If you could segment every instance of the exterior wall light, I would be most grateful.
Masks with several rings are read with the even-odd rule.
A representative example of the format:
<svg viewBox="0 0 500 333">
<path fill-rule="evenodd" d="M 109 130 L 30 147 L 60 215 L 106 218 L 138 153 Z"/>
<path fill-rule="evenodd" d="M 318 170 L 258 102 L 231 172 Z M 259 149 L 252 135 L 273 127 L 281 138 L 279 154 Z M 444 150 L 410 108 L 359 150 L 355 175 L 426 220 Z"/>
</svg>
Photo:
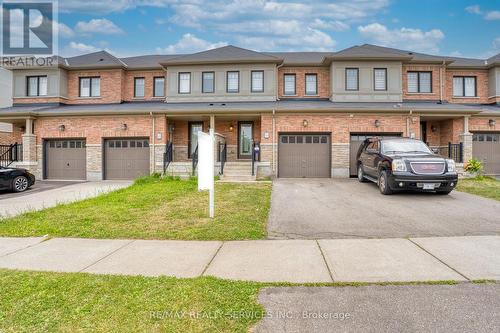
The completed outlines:
<svg viewBox="0 0 500 333">
<path fill-rule="evenodd" d="M 303 121 L 303 127 L 308 127 L 308 122 L 305 118 Z"/>
<path fill-rule="evenodd" d="M 168 126 L 168 131 L 169 133 L 173 133 L 175 129 L 175 124 L 173 123 L 169 123 Z"/>
<path fill-rule="evenodd" d="M 437 130 L 437 127 L 433 125 L 431 127 L 431 131 L 434 132 L 438 131 Z"/>
<path fill-rule="evenodd" d="M 490 127 L 495 127 L 496 123 L 496 120 L 494 119 L 489 119 L 489 123 L 488 121 Z"/>
<path fill-rule="evenodd" d="M 120 128 L 122 129 L 120 130 L 126 131 L 128 128 L 127 124 L 123 123 Z"/>
<path fill-rule="evenodd" d="M 234 129 L 234 127 L 232 123 L 231 123 L 229 127 L 229 130 L 231 133 Z"/>
<path fill-rule="evenodd" d="M 379 128 L 381 125 L 381 121 L 377 119 L 374 124 L 376 128 Z"/>
<path fill-rule="evenodd" d="M 60 129 L 58 130 L 62 132 L 65 131 L 65 129 L 66 129 L 64 124 L 60 124 L 62 125 L 59 125 L 58 129 Z"/>
</svg>

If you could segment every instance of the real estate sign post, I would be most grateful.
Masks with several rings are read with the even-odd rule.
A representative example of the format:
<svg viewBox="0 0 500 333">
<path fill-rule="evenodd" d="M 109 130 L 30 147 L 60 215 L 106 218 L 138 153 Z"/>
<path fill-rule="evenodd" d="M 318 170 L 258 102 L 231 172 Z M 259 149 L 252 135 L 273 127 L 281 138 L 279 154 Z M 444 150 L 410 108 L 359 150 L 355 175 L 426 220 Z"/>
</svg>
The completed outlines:
<svg viewBox="0 0 500 333">
<path fill-rule="evenodd" d="M 209 214 L 210 218 L 214 218 L 215 205 L 214 202 L 214 132 L 211 128 L 209 134 L 198 132 L 198 191 L 209 190 Z"/>
</svg>

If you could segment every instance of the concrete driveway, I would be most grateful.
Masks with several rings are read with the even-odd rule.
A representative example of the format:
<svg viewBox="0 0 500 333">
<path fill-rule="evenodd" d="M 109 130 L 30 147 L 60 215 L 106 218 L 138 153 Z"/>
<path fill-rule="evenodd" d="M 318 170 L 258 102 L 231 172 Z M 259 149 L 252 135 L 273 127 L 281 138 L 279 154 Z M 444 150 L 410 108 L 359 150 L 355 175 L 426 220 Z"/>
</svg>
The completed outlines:
<svg viewBox="0 0 500 333">
<path fill-rule="evenodd" d="M 422 237 L 480 235 L 500 235 L 500 202 L 456 191 L 447 196 L 443 196 L 430 193 L 402 193 L 389 196 L 384 196 L 380 194 L 376 185 L 372 183 L 361 183 L 352 179 L 341 180 L 327 179 L 302 179 L 288 180 L 280 179 L 274 182 L 272 194 L 271 209 L 268 226 L 268 238 L 281 239 L 365 238 Z"/>
<path fill-rule="evenodd" d="M 36 181 L 34 185 L 24 192 L 16 193 L 11 191 L 5 190 L 0 191 L 0 200 L 8 199 L 13 198 L 17 198 L 28 195 L 31 195 L 38 192 L 42 192 L 50 190 L 59 188 L 70 185 L 82 183 L 82 181 L 55 181 L 44 180 L 40 181 Z"/>
<path fill-rule="evenodd" d="M 62 182 L 57 185 L 41 183 L 43 184 L 37 188 L 37 184 L 30 190 L 23 193 L 12 194 L 8 194 L 0 200 L 0 217 L 6 217 L 18 215 L 26 212 L 39 210 L 55 206 L 59 204 L 68 203 L 93 197 L 129 186 L 134 182 L 130 181 L 97 181 L 95 182 Z"/>
</svg>

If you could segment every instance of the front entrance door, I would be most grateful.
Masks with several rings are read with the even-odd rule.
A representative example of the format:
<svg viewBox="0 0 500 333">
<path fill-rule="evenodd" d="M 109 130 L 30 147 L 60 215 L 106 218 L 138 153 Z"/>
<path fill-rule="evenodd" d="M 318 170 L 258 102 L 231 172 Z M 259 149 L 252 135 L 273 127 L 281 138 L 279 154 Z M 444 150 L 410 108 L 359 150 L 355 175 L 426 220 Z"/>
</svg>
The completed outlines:
<svg viewBox="0 0 500 333">
<path fill-rule="evenodd" d="M 203 131 L 203 122 L 189 122 L 189 132 L 188 153 L 188 158 L 191 158 L 193 154 L 196 150 L 198 146 L 198 132 Z"/>
<path fill-rule="evenodd" d="M 238 139 L 238 159 L 251 159 L 252 155 L 253 145 L 253 122 L 239 122 Z"/>
</svg>

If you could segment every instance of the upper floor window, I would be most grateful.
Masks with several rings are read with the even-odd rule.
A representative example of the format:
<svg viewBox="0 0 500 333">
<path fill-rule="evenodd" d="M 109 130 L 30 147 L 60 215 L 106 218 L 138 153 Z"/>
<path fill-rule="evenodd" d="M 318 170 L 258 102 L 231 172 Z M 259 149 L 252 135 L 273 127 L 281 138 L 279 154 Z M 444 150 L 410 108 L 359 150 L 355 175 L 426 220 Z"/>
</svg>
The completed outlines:
<svg viewBox="0 0 500 333">
<path fill-rule="evenodd" d="M 163 77 L 155 77 L 154 80 L 153 96 L 156 97 L 164 97 L 165 95 L 165 78 Z"/>
<path fill-rule="evenodd" d="M 237 71 L 228 71 L 227 74 L 227 92 L 230 93 L 235 93 L 239 92 L 239 72 Z"/>
<path fill-rule="evenodd" d="M 374 71 L 374 90 L 383 91 L 387 90 L 387 69 L 385 68 L 375 68 Z"/>
<path fill-rule="evenodd" d="M 476 76 L 454 76 L 453 79 L 453 96 L 458 97 L 476 97 L 477 92 L 476 85 Z"/>
<path fill-rule="evenodd" d="M 295 95 L 296 93 L 296 75 L 294 74 L 284 74 L 284 95 Z"/>
<path fill-rule="evenodd" d="M 80 92 L 79 96 L 82 97 L 99 97 L 100 95 L 100 78 L 98 77 L 87 77 L 85 78 L 80 78 Z"/>
<path fill-rule="evenodd" d="M 48 82 L 47 80 L 47 76 L 31 76 L 27 77 L 27 95 L 30 96 L 46 96 L 47 94 L 47 86 Z"/>
<path fill-rule="evenodd" d="M 202 92 L 205 93 L 214 93 L 215 91 L 215 73 L 213 72 L 203 72 L 202 75 Z"/>
<path fill-rule="evenodd" d="M 407 72 L 407 83 L 408 87 L 407 88 L 409 93 L 432 93 L 432 72 Z"/>
<path fill-rule="evenodd" d="M 251 91 L 254 92 L 264 92 L 264 71 L 252 71 L 251 74 Z"/>
<path fill-rule="evenodd" d="M 138 97 L 141 98 L 145 96 L 145 78 L 143 77 L 138 77 L 134 78 L 134 97 Z"/>
<path fill-rule="evenodd" d="M 345 85 L 346 85 L 345 89 L 348 90 L 359 90 L 359 69 L 357 68 L 346 68 L 345 72 L 346 80 Z"/>
<path fill-rule="evenodd" d="M 308 95 L 317 95 L 317 74 L 306 74 L 305 77 L 305 94 Z"/>
<path fill-rule="evenodd" d="M 187 72 L 183 73 L 179 73 L 178 75 L 179 75 L 178 85 L 179 83 L 178 90 L 179 94 L 189 94 L 191 91 L 191 73 Z"/>
</svg>

